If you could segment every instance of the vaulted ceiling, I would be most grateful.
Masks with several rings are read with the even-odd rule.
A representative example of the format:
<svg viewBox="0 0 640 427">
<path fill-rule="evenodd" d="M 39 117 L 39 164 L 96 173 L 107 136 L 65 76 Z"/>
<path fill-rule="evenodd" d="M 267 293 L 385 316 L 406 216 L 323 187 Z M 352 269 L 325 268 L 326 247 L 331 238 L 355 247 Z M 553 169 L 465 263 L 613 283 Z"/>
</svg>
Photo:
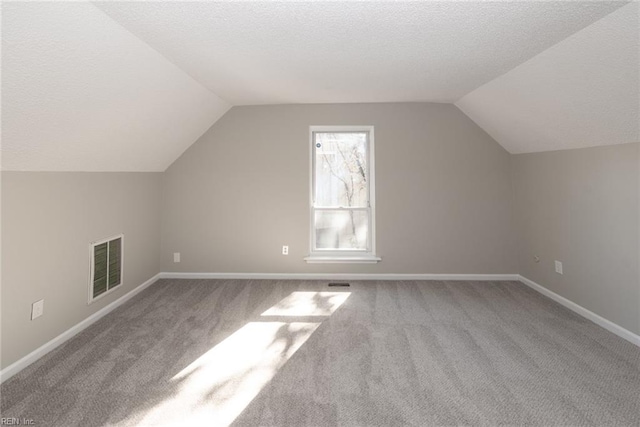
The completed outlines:
<svg viewBox="0 0 640 427">
<path fill-rule="evenodd" d="M 511 153 L 520 153 L 567 149 L 632 142 L 640 142 L 640 24 L 638 3 L 631 3 L 617 10 L 465 96 L 457 102 L 457 106 Z"/>
<path fill-rule="evenodd" d="M 121 170 L 162 171 L 233 105 L 293 103 L 428 101 L 454 103 L 512 153 L 638 141 L 639 52 L 637 3 L 601 1 L 495 2 L 116 2 L 2 3 L 2 100 L 3 118 L 2 164 L 3 170 Z"/>
<path fill-rule="evenodd" d="M 227 111 L 230 105 L 106 15 L 90 3 L 62 2 L 2 3 L 2 170 L 51 171 L 163 171 L 220 117 Z"/>
</svg>

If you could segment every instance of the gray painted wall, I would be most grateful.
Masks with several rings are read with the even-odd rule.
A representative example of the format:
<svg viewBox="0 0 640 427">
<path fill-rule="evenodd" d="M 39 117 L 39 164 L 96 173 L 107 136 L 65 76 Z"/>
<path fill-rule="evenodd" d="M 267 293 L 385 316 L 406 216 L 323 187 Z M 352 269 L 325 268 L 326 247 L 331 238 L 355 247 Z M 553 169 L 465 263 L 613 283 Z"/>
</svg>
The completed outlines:
<svg viewBox="0 0 640 427">
<path fill-rule="evenodd" d="M 640 282 L 639 255 L 640 143 L 563 151 L 516 155 L 512 158 L 512 172 L 514 187 L 514 203 L 519 251 L 519 268 L 520 274 L 621 326 L 635 333 L 640 334 Z M 559 275 L 554 272 L 554 260 L 563 261 L 564 275 Z M 537 264 L 533 258 L 537 254 L 541 260 Z"/>
<path fill-rule="evenodd" d="M 2 280 L 1 325 L 2 340 L 1 367 L 5 367 L 49 341 L 144 282 L 159 272 L 161 173 L 66 173 L 2 172 Z M 120 233 L 125 233 L 124 283 L 112 293 L 87 306 L 89 273 L 89 243 Z M 31 303 L 45 298 L 44 316 L 30 321 Z"/>
<path fill-rule="evenodd" d="M 293 105 L 234 107 L 178 159 L 163 175 L 162 271 L 291 273 L 310 272 L 399 273 L 517 273 L 512 217 L 509 154 L 459 110 L 451 104 L 401 103 L 386 104 Z M 377 253 L 384 259 L 378 264 L 321 265 L 303 262 L 309 250 L 309 125 L 375 125 L 377 224 Z M 172 252 L 181 252 L 182 263 L 173 263 Z M 290 255 L 281 256 L 281 245 L 289 245 Z"/>
<path fill-rule="evenodd" d="M 234 107 L 164 173 L 64 173 L 2 172 L 2 369 L 24 356 L 161 271 L 296 273 L 303 272 L 370 273 L 519 273 L 635 333 L 640 333 L 640 210 L 640 144 L 511 156 L 451 104 L 364 104 Z M 383 262 L 373 265 L 311 265 L 302 261 L 309 247 L 309 125 L 375 125 L 376 152 L 377 247 Z M 88 306 L 89 242 L 125 232 L 125 282 L 119 290 Z M 31 302 L 45 298 L 45 316 L 29 321 Z M 552 272 L 555 258 L 564 262 L 565 275 L 559 276 Z M 172 263 L 172 252 L 182 252 L 182 263 Z M 290 256 L 279 254 L 284 243 L 290 245 Z M 541 263 L 533 263 L 533 254 L 541 257 Z"/>
</svg>

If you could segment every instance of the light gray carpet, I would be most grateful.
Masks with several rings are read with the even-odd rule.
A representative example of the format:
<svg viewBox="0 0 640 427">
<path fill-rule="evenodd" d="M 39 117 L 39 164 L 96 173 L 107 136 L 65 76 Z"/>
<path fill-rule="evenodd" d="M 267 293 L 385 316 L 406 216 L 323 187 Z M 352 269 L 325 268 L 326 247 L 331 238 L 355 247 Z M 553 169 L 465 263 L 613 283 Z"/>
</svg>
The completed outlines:
<svg viewBox="0 0 640 427">
<path fill-rule="evenodd" d="M 1 386 L 2 417 L 33 418 L 38 425 L 66 426 L 209 425 L 317 426 L 438 425 L 640 425 L 640 349 L 516 282 L 355 281 L 350 288 L 327 288 L 327 282 L 309 281 L 212 280 L 162 280 Z M 312 294 L 317 291 L 350 293 L 333 314 L 345 295 Z M 313 296 L 312 301 L 292 300 L 291 295 Z"/>
</svg>

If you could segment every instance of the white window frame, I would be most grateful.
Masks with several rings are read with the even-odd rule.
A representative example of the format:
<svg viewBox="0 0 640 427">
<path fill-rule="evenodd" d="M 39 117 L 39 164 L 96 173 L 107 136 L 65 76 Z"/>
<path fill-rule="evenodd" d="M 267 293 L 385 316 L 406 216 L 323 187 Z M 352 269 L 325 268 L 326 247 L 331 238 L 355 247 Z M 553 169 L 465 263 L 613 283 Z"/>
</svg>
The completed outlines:
<svg viewBox="0 0 640 427">
<path fill-rule="evenodd" d="M 90 269 L 88 291 L 88 305 L 115 291 L 121 288 L 124 281 L 124 259 L 125 243 L 124 234 L 119 234 L 114 236 L 90 243 Z M 94 259 L 96 246 L 118 239 L 119 238 L 121 239 L 120 270 L 121 268 L 120 277 L 120 282 L 109 289 L 108 284 L 108 271 L 107 274 L 107 291 L 95 297 L 93 295 L 93 287 L 95 270 L 95 263 Z M 108 255 L 109 251 L 107 251 L 107 266 L 109 262 Z"/>
<path fill-rule="evenodd" d="M 364 126 L 310 126 L 309 132 L 310 162 L 309 198 L 310 226 L 310 245 L 309 256 L 303 258 L 309 263 L 376 263 L 382 260 L 376 256 L 375 221 L 375 166 L 374 135 L 374 126 L 366 125 Z M 315 168 L 316 164 L 315 155 L 315 141 L 314 134 L 326 132 L 364 132 L 368 133 L 367 150 L 367 177 L 369 206 L 364 208 L 350 208 L 356 210 L 367 210 L 369 214 L 369 224 L 367 250 L 349 249 L 333 250 L 317 249 L 315 243 L 316 236 L 315 229 L 315 211 L 325 209 L 336 209 L 332 208 L 315 206 Z"/>
</svg>

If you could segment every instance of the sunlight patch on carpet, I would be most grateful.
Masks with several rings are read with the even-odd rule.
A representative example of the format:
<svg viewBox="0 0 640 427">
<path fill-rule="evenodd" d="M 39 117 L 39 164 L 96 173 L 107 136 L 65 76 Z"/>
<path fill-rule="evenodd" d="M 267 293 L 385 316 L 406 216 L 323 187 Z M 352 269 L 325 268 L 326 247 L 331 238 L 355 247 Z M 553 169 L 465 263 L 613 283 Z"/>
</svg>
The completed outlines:
<svg viewBox="0 0 640 427">
<path fill-rule="evenodd" d="M 176 389 L 175 393 L 155 406 L 138 421 L 137 425 L 152 426 L 196 426 L 205 425 L 228 426 L 234 421 L 321 324 L 321 322 L 293 321 L 289 322 L 269 321 L 267 316 L 325 316 L 325 320 L 341 306 L 352 293 L 346 292 L 294 292 L 263 313 L 259 321 L 250 322 L 198 358 L 173 377 L 170 382 Z"/>
<path fill-rule="evenodd" d="M 213 425 L 228 426 L 235 419 L 273 377 L 276 373 L 312 334 L 321 323 L 250 322 L 192 363 L 171 379 L 179 383 L 176 394 L 156 407 L 143 418 L 140 425 L 185 426 Z"/>
<path fill-rule="evenodd" d="M 292 292 L 291 294 L 263 313 L 262 316 L 329 316 L 343 304 L 351 294 L 350 292 Z"/>
</svg>

